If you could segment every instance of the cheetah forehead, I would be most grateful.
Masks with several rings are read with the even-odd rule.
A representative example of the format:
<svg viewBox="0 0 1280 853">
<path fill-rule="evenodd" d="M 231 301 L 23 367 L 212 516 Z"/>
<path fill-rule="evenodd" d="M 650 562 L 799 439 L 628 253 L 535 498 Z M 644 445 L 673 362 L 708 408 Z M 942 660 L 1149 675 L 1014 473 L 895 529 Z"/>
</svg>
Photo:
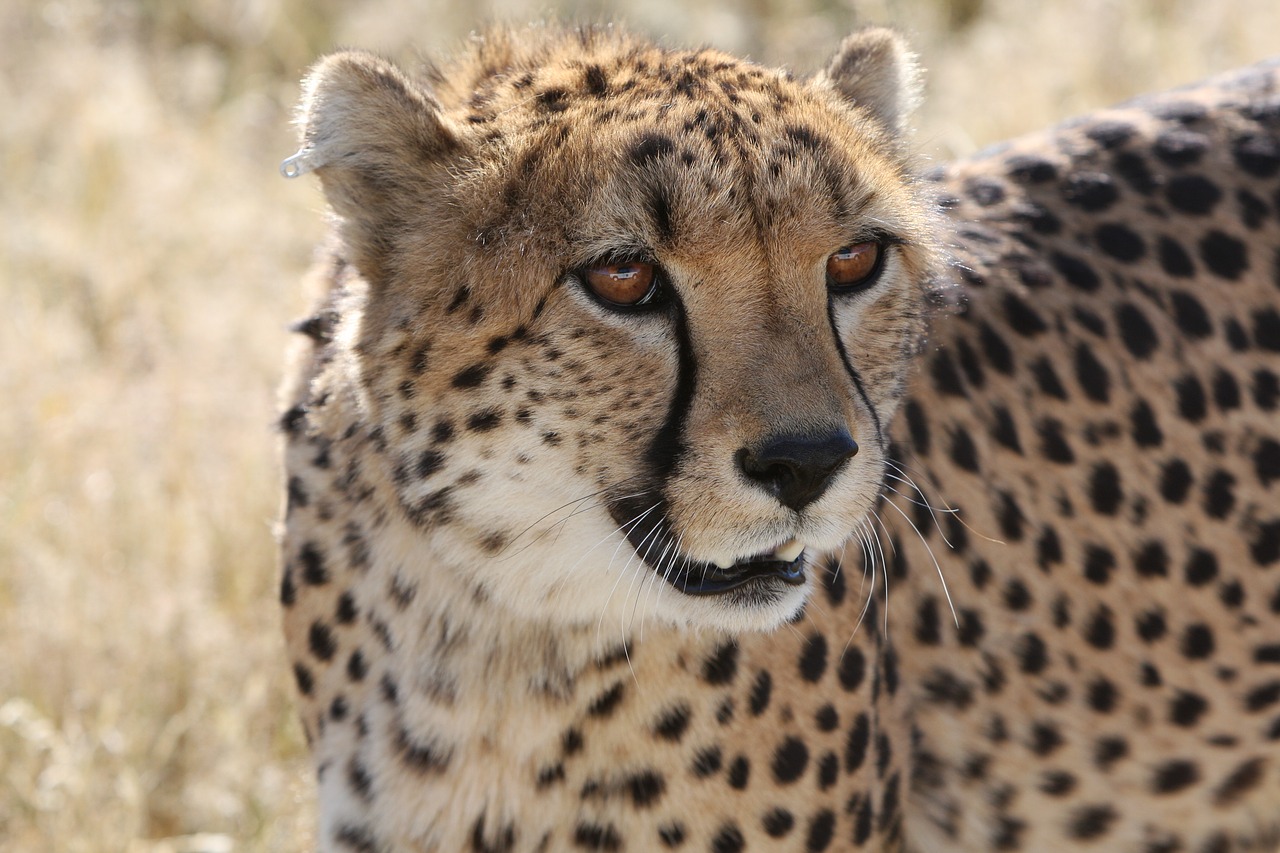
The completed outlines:
<svg viewBox="0 0 1280 853">
<path fill-rule="evenodd" d="M 803 79 L 710 50 L 670 51 L 608 29 L 568 32 L 494 33 L 478 39 L 454 62 L 409 75 L 387 62 L 364 53 L 341 53 L 320 62 L 309 79 L 300 118 L 302 151 L 287 164 L 288 174 L 317 169 L 357 268 L 373 283 L 404 278 L 502 280 L 517 257 L 522 278 L 545 280 L 587 260 L 660 245 L 670 254 L 683 251 L 693 264 L 699 250 L 751 240 L 764 252 L 810 240 L 814 254 L 824 254 L 868 222 L 906 242 L 927 244 L 933 231 L 927 205 L 916 197 L 903 144 L 902 119 L 914 99 L 914 64 L 896 36 L 881 30 L 867 31 L 848 40 L 828 69 Z M 535 297 L 527 287 L 494 293 L 528 311 Z"/>
</svg>

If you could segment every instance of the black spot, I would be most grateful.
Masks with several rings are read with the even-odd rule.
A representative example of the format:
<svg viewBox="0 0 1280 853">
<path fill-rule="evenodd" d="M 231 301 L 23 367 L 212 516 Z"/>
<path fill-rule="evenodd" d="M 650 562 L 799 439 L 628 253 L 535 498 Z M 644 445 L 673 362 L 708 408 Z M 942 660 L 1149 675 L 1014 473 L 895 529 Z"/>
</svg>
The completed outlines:
<svg viewBox="0 0 1280 853">
<path fill-rule="evenodd" d="M 1168 502 L 1174 504 L 1181 504 L 1186 498 L 1192 484 L 1192 475 L 1190 469 L 1185 462 L 1180 459 L 1172 459 L 1162 468 L 1160 487 L 1162 497 Z"/>
<path fill-rule="evenodd" d="M 690 706 L 685 703 L 680 703 L 669 708 L 660 714 L 653 724 L 653 731 L 656 736 L 662 739 L 674 742 L 678 742 L 683 736 L 689 724 L 692 713 Z"/>
<path fill-rule="evenodd" d="M 720 747 L 712 746 L 699 751 L 695 755 L 691 770 L 694 775 L 700 778 L 704 778 L 718 772 L 722 766 L 722 753 Z"/>
<path fill-rule="evenodd" d="M 1208 146 L 1208 138 L 1203 134 L 1189 131 L 1182 128 L 1174 128 L 1161 133 L 1153 144 L 1153 149 L 1159 159 L 1168 164 L 1177 167 L 1193 164 L 1201 158 Z"/>
<path fill-rule="evenodd" d="M 467 424 L 467 428 L 476 432 L 487 432 L 499 426 L 502 420 L 503 414 L 500 410 L 494 409 L 488 409 L 473 414 L 468 417 Z"/>
<path fill-rule="evenodd" d="M 870 723 L 866 712 L 860 712 L 851 727 L 846 742 L 844 754 L 844 765 L 846 773 L 852 773 L 858 770 L 865 761 L 870 741 Z"/>
<path fill-rule="evenodd" d="M 1265 369 L 1259 369 L 1254 372 L 1252 392 L 1256 406 L 1264 411 L 1274 411 L 1280 404 L 1280 378 L 1274 373 Z"/>
<path fill-rule="evenodd" d="M 634 143 L 629 151 L 629 155 L 633 163 L 641 166 L 652 160 L 667 156 L 674 153 L 675 147 L 671 139 L 663 135 L 650 133 L 643 136 Z"/>
<path fill-rule="evenodd" d="M 1114 808 L 1108 804 L 1081 806 L 1072 812 L 1067 825 L 1067 833 L 1069 837 L 1080 840 L 1088 840 L 1102 837 L 1108 832 L 1118 816 Z"/>
<path fill-rule="evenodd" d="M 1169 556 L 1163 544 L 1158 541 L 1150 541 L 1143 545 L 1134 555 L 1134 567 L 1140 577 L 1166 577 L 1168 573 Z"/>
<path fill-rule="evenodd" d="M 1121 176 L 1134 190 L 1145 195 L 1151 194 L 1158 185 L 1149 168 L 1141 156 L 1133 152 L 1119 152 L 1114 159 L 1114 167 L 1115 173 Z"/>
<path fill-rule="evenodd" d="M 311 672 L 307 667 L 300 663 L 295 663 L 293 667 L 293 671 L 298 690 L 302 695 L 310 695 L 314 686 L 314 678 Z"/>
<path fill-rule="evenodd" d="M 1280 143 L 1274 135 L 1261 133 L 1240 135 L 1233 143 L 1233 152 L 1236 163 L 1249 174 L 1262 178 L 1270 178 L 1280 170 Z"/>
<path fill-rule="evenodd" d="M 707 683 L 713 685 L 721 685 L 730 683 L 737 674 L 739 649 L 736 641 L 731 640 L 721 645 L 703 662 L 702 673 L 702 679 Z"/>
<path fill-rule="evenodd" d="M 1097 274 L 1088 263 L 1076 257 L 1058 252 L 1054 252 L 1050 259 L 1054 267 L 1065 279 L 1069 285 L 1086 292 L 1094 292 L 1100 287 L 1101 282 Z"/>
<path fill-rule="evenodd" d="M 1067 392 L 1062 385 L 1052 364 L 1047 357 L 1041 357 L 1032 362 L 1031 366 L 1032 372 L 1042 393 L 1048 396 L 1063 400 L 1067 400 Z"/>
<path fill-rule="evenodd" d="M 926 596 L 921 601 L 916 611 L 915 630 L 916 641 L 924 645 L 938 645 L 941 641 L 939 618 L 936 599 L 931 596 Z"/>
<path fill-rule="evenodd" d="M 1081 387 L 1089 398 L 1100 403 L 1106 403 L 1109 399 L 1110 376 L 1107 370 L 1094 354 L 1092 348 L 1084 344 L 1080 344 L 1076 346 L 1074 362 L 1077 380 Z"/>
<path fill-rule="evenodd" d="M 1123 498 L 1119 472 L 1110 462 L 1101 462 L 1094 466 L 1091 472 L 1088 488 L 1091 504 L 1095 511 L 1104 515 L 1115 515 L 1121 506 Z"/>
<path fill-rule="evenodd" d="M 806 840 L 806 853 L 820 853 L 827 850 L 834 836 L 835 814 L 829 809 L 822 809 L 811 819 Z"/>
<path fill-rule="evenodd" d="M 1098 212 L 1110 207 L 1119 199 L 1119 192 L 1110 176 L 1101 172 L 1078 172 L 1067 176 L 1062 185 L 1063 198 L 1069 203 L 1089 212 Z"/>
<path fill-rule="evenodd" d="M 967 431 L 962 427 L 957 427 L 953 433 L 950 451 L 951 459 L 957 467 L 970 472 L 977 472 L 979 468 L 977 449 Z"/>
<path fill-rule="evenodd" d="M 827 643 L 825 638 L 822 634 L 815 632 L 809 636 L 799 661 L 799 670 L 802 679 L 810 683 L 817 682 L 825 672 L 827 661 Z"/>
<path fill-rule="evenodd" d="M 1109 223 L 1100 226 L 1094 230 L 1094 237 L 1100 250 L 1117 260 L 1128 263 L 1134 262 L 1142 258 L 1146 250 L 1145 244 L 1141 236 L 1127 226 L 1119 223 Z"/>
<path fill-rule="evenodd" d="M 1065 741 L 1055 724 L 1048 722 L 1034 722 L 1031 727 L 1028 747 L 1036 755 L 1042 757 L 1046 756 L 1057 750 Z"/>
<path fill-rule="evenodd" d="M 1231 374 L 1224 370 L 1220 369 L 1215 374 L 1212 384 L 1214 401 L 1220 410 L 1227 411 L 1241 407 L 1241 394 L 1239 385 Z"/>
<path fill-rule="evenodd" d="M 1280 559 L 1280 519 L 1259 524 L 1257 534 L 1250 544 L 1250 555 L 1259 566 L 1268 566 Z"/>
<path fill-rule="evenodd" d="M 1030 184 L 1044 183 L 1053 180 L 1057 177 L 1057 167 L 1049 161 L 1033 155 L 1017 155 L 1009 158 L 1006 162 L 1006 174 L 1011 178 L 1021 183 Z"/>
<path fill-rule="evenodd" d="M 596 717 L 608 717 L 614 712 L 624 696 L 624 683 L 617 682 L 593 699 L 587 709 L 588 716 Z"/>
<path fill-rule="evenodd" d="M 491 366 L 483 364 L 474 364 L 457 373 L 451 380 L 453 387 L 461 389 L 475 388 L 482 384 L 492 370 Z"/>
<path fill-rule="evenodd" d="M 1006 342 L 992 327 L 985 323 L 981 323 L 979 327 L 979 342 L 988 361 L 995 370 L 1006 375 L 1011 375 L 1014 367 L 1012 352 Z"/>
<path fill-rule="evenodd" d="M 581 822 L 575 827 L 574 842 L 577 847 L 592 851 L 617 851 L 621 849 L 622 839 L 615 827 L 611 824 L 600 825 L 587 822 Z"/>
<path fill-rule="evenodd" d="M 1179 211 L 1195 215 L 1208 215 L 1221 200 L 1223 193 L 1214 183 L 1199 175 L 1184 175 L 1171 178 L 1166 187 L 1166 196 L 1170 204 Z"/>
<path fill-rule="evenodd" d="M 1086 700 L 1091 708 L 1098 713 L 1110 713 L 1116 706 L 1118 699 L 1118 692 L 1112 681 L 1100 675 L 1089 683 L 1086 690 Z"/>
<path fill-rule="evenodd" d="M 815 722 L 820 731 L 827 732 L 835 730 L 839 725 L 839 714 L 833 706 L 828 703 L 819 708 L 815 713 Z"/>
<path fill-rule="evenodd" d="M 1077 779 L 1068 771 L 1055 770 L 1045 772 L 1041 779 L 1039 790 L 1048 795 L 1057 797 L 1067 795 L 1077 787 Z"/>
<path fill-rule="evenodd" d="M 768 706 L 772 692 L 772 676 L 767 670 L 760 670 L 753 685 L 749 698 L 748 712 L 753 716 L 760 716 Z"/>
<path fill-rule="evenodd" d="M 1089 644 L 1101 650 L 1110 649 L 1114 643 L 1115 637 L 1115 629 L 1111 609 L 1105 605 L 1101 605 L 1090 617 L 1084 629 L 1084 637 Z"/>
<path fill-rule="evenodd" d="M 930 371 L 936 390 L 941 394 L 953 396 L 965 396 L 965 388 L 961 377 L 955 365 L 947 350 L 938 350 L 930 364 Z"/>
<path fill-rule="evenodd" d="M 786 809 L 779 807 L 767 812 L 762 819 L 762 825 L 766 833 L 772 838 L 781 838 L 791 831 L 795 823 L 793 815 Z"/>
<path fill-rule="evenodd" d="M 966 194 L 980 207 L 990 207 L 1002 202 L 1007 195 L 1003 185 L 997 181 L 983 177 L 975 177 L 967 180 L 964 189 Z"/>
<path fill-rule="evenodd" d="M 684 825 L 679 822 L 669 824 L 658 827 L 658 832 L 659 838 L 663 845 L 669 848 L 676 848 L 683 844 L 686 836 L 686 831 Z"/>
<path fill-rule="evenodd" d="M 1058 419 L 1046 418 L 1037 425 L 1037 431 L 1041 440 L 1041 452 L 1048 460 L 1061 464 L 1072 464 L 1075 459 L 1074 453 L 1063 435 L 1063 425 Z"/>
<path fill-rule="evenodd" d="M 1259 444 L 1252 454 L 1257 479 L 1264 488 L 1280 478 L 1280 442 L 1265 437 Z"/>
<path fill-rule="evenodd" d="M 1217 470 L 1211 474 L 1204 487 L 1204 510 L 1210 517 L 1221 519 L 1229 515 L 1235 504 L 1234 488 L 1235 484 L 1235 477 L 1227 471 Z"/>
<path fill-rule="evenodd" d="M 1208 702 L 1200 695 L 1185 691 L 1179 691 L 1170 704 L 1169 709 L 1171 722 L 1182 727 L 1193 727 L 1208 710 Z"/>
<path fill-rule="evenodd" d="M 1098 739 L 1095 745 L 1093 758 L 1096 765 L 1101 769 L 1106 770 L 1128 755 L 1129 749 L 1128 743 L 1123 737 L 1115 736 L 1106 736 Z"/>
<path fill-rule="evenodd" d="M 722 826 L 711 842 L 711 853 L 741 853 L 745 846 L 745 840 L 738 826 L 732 822 Z"/>
<path fill-rule="evenodd" d="M 561 88 L 551 88 L 538 93 L 535 98 L 535 102 L 540 109 L 546 112 L 556 113 L 565 111 L 568 107 L 566 100 L 567 93 Z"/>
<path fill-rule="evenodd" d="M 1032 603 L 1032 597 L 1026 586 L 1018 578 L 1013 578 L 1006 583 L 1004 590 L 1003 598 L 1005 607 L 1011 611 L 1018 612 L 1028 609 Z"/>
<path fill-rule="evenodd" d="M 323 556 L 313 543 L 305 543 L 300 549 L 298 558 L 302 568 L 302 579 L 307 585 L 317 586 L 325 584 L 329 581 L 329 573 Z"/>
<path fill-rule="evenodd" d="M 1174 381 L 1174 387 L 1178 400 L 1178 410 L 1182 418 L 1192 423 L 1198 423 L 1207 415 L 1207 399 L 1203 386 L 1197 377 L 1190 373 Z"/>
<path fill-rule="evenodd" d="M 640 808 L 646 808 L 659 800 L 665 791 L 665 780 L 663 776 L 651 770 L 646 770 L 630 777 L 626 780 L 625 785 L 633 803 Z"/>
<path fill-rule="evenodd" d="M 1246 332 L 1242 324 L 1234 318 L 1227 318 L 1223 323 L 1223 330 L 1229 345 L 1235 352 L 1242 352 L 1250 348 L 1249 340 Z"/>
<path fill-rule="evenodd" d="M 1258 786 L 1263 779 L 1263 773 L 1267 759 L 1260 757 L 1245 760 L 1225 778 L 1214 790 L 1214 804 L 1220 807 L 1232 805 Z"/>
<path fill-rule="evenodd" d="M 1280 680 L 1274 680 L 1251 690 L 1245 697 L 1245 709 L 1251 713 L 1256 713 L 1267 709 L 1280 702 Z"/>
<path fill-rule="evenodd" d="M 591 64 L 584 68 L 583 83 L 587 93 L 595 97 L 602 97 L 608 93 L 608 82 L 605 73 L 599 65 Z"/>
<path fill-rule="evenodd" d="M 1133 126 L 1125 122 L 1114 120 L 1098 120 L 1083 130 L 1084 135 L 1103 149 L 1108 150 L 1123 146 L 1136 132 Z"/>
<path fill-rule="evenodd" d="M 843 689 L 850 692 L 857 690 L 864 680 L 866 667 L 864 654 L 857 647 L 850 647 L 843 652 L 839 663 L 838 674 L 839 680 Z"/>
<path fill-rule="evenodd" d="M 1028 674 L 1038 674 L 1044 670 L 1048 662 L 1048 655 L 1047 648 L 1044 642 L 1037 634 L 1029 632 L 1022 635 L 1015 645 L 1015 652 L 1022 672 Z"/>
<path fill-rule="evenodd" d="M 1163 615 L 1158 609 L 1143 612 L 1136 617 L 1135 627 L 1140 638 L 1148 643 L 1154 642 L 1164 636 L 1167 631 L 1167 625 Z"/>
<path fill-rule="evenodd" d="M 775 779 L 780 783 L 789 784 L 797 780 L 804 772 L 807 766 L 809 757 L 808 750 L 802 741 L 794 737 L 787 737 L 775 751 L 772 763 L 772 771 Z"/>
<path fill-rule="evenodd" d="M 1124 343 L 1129 352 L 1139 359 L 1146 359 L 1158 346 L 1159 342 L 1154 329 L 1141 311 L 1133 303 L 1124 302 L 1116 309 L 1116 320 Z"/>
<path fill-rule="evenodd" d="M 1195 274 L 1194 262 L 1181 245 L 1171 238 L 1162 236 L 1158 244 L 1158 254 L 1161 267 L 1165 273 L 1171 277 L 1180 278 L 1189 278 Z"/>
<path fill-rule="evenodd" d="M 279 593 L 279 600 L 284 607 L 290 607 L 296 603 L 297 595 L 297 588 L 293 578 L 293 572 L 291 568 L 286 567 L 282 574 Z"/>
<path fill-rule="evenodd" d="M 993 422 L 991 428 L 992 437 L 1000 444 L 1021 455 L 1022 451 L 1016 425 L 1010 412 L 1002 406 L 993 406 Z"/>
<path fill-rule="evenodd" d="M 749 781 L 750 769 L 750 765 L 745 756 L 738 755 L 729 766 L 728 777 L 728 784 L 733 788 L 737 790 L 741 790 L 745 789 Z"/>
<path fill-rule="evenodd" d="M 1248 267 L 1247 250 L 1243 242 L 1220 231 L 1213 230 L 1199 241 L 1200 257 L 1211 272 L 1220 277 L 1232 281 L 1237 280 Z"/>
<path fill-rule="evenodd" d="M 368 666 L 360 649 L 356 649 L 349 657 L 347 662 L 346 669 L 349 678 L 353 681 L 362 681 L 368 672 Z"/>
<path fill-rule="evenodd" d="M 1100 585 L 1108 583 L 1116 564 L 1115 556 L 1110 550 L 1102 546 L 1090 544 L 1085 546 L 1084 554 L 1083 573 L 1088 581 Z"/>
<path fill-rule="evenodd" d="M 1252 311 L 1254 343 L 1260 348 L 1270 352 L 1280 352 L 1280 313 L 1274 307 Z"/>
<path fill-rule="evenodd" d="M 351 825 L 343 825 L 336 832 L 334 836 L 335 842 L 357 853 L 382 853 L 386 849 L 367 827 Z"/>
<path fill-rule="evenodd" d="M 1196 783 L 1201 776 L 1196 765 L 1189 761 L 1176 759 L 1165 761 L 1155 767 L 1150 786 L 1153 793 L 1160 794 L 1176 793 Z"/>
<path fill-rule="evenodd" d="M 422 740 L 417 739 L 406 729 L 401 727 L 397 733 L 395 747 L 403 763 L 416 772 L 421 773 L 436 773 L 444 771 L 450 763 L 451 753 L 434 739 Z"/>
<path fill-rule="evenodd" d="M 1184 656 L 1190 659 L 1204 659 L 1212 655 L 1215 648 L 1214 636 L 1210 628 L 1206 625 L 1198 623 L 1188 626 L 1183 635 L 1181 650 Z"/>
<path fill-rule="evenodd" d="M 320 621 L 316 621 L 311 624 L 308 635 L 308 644 L 312 654 L 322 661 L 329 661 L 337 651 L 337 642 L 332 630 L 329 626 Z"/>
<path fill-rule="evenodd" d="M 1014 293 L 1007 293 L 1004 298 L 1003 305 L 1006 316 L 1012 329 L 1019 334 L 1025 337 L 1032 337 L 1047 331 L 1048 326 L 1044 319 L 1029 305 Z"/>
</svg>

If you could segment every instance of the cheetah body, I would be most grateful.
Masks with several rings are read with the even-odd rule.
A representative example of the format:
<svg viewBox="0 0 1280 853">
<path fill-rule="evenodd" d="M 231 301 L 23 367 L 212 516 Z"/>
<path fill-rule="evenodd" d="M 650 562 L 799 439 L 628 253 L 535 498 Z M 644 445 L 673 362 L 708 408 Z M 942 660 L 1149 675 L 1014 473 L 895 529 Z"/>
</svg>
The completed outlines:
<svg viewBox="0 0 1280 853">
<path fill-rule="evenodd" d="M 1016 849 L 1271 850 L 1280 830 L 1280 607 L 1277 430 L 1280 119 L 1275 68 L 1119 109 L 916 179 L 901 124 L 914 96 L 912 61 L 894 35 L 874 30 L 851 37 L 823 73 L 803 81 L 713 52 L 670 52 L 608 32 L 490 34 L 448 70 L 410 78 L 380 59 L 344 53 L 317 66 L 304 100 L 298 171 L 317 170 L 334 213 L 334 232 L 314 276 L 320 294 L 284 394 L 288 496 L 283 538 L 285 627 L 319 782 L 321 849 L 366 851 Z M 750 463 L 782 439 L 838 436 L 845 428 L 859 447 L 802 496 L 791 470 Z M 631 261 L 653 264 L 663 278 L 654 304 L 624 311 L 593 296 L 584 270 Z M 870 286 L 830 288 L 828 257 L 850 243 L 880 247 Z M 794 564 L 779 556 L 793 540 L 806 547 Z"/>
</svg>

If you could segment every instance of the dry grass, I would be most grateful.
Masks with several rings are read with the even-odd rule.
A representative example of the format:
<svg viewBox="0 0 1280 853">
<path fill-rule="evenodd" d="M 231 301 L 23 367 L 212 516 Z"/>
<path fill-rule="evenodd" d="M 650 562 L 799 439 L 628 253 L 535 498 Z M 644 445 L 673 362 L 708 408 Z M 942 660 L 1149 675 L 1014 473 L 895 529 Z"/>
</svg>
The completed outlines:
<svg viewBox="0 0 1280 853">
<path fill-rule="evenodd" d="M 277 504 L 277 472 L 271 423 L 285 322 L 301 310 L 297 283 L 319 231 L 320 200 L 313 183 L 279 181 L 274 164 L 292 150 L 288 119 L 299 71 L 333 44 L 360 44 L 408 59 L 404 33 L 424 33 L 417 45 L 439 51 L 477 23 L 437 3 L 247 0 L 174 3 L 163 0 L 10 0 L 0 8 L 0 398 L 0 846 L 3 850 L 140 851 L 304 850 L 311 846 L 312 790 L 279 639 L 272 526 Z M 1016 0 L 743 0 L 733 7 L 663 0 L 629 16 L 636 28 L 811 68 L 859 21 L 890 21 L 912 33 L 932 74 L 920 145 L 933 156 L 947 156 L 1079 110 L 1280 51 L 1280 5 L 1271 0 L 1072 0 L 1029 4 Z M 478 3 L 485 17 L 525 19 L 546 9 L 530 0 Z M 604 3 L 567 7 L 566 18 L 609 19 Z"/>
</svg>

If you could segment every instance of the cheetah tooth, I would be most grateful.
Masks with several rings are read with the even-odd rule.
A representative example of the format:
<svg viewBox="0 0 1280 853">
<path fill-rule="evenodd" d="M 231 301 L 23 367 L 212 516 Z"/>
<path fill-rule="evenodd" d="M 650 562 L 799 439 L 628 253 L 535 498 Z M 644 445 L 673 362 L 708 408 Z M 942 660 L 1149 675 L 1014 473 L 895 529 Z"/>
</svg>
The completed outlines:
<svg viewBox="0 0 1280 853">
<path fill-rule="evenodd" d="M 783 562 L 791 562 L 797 558 L 804 549 L 804 544 L 795 539 L 791 539 L 779 546 L 775 551 L 774 556 L 779 560 Z"/>
<path fill-rule="evenodd" d="M 716 557 L 710 561 L 719 568 L 723 570 L 730 569 L 736 562 L 730 557 Z"/>
</svg>

